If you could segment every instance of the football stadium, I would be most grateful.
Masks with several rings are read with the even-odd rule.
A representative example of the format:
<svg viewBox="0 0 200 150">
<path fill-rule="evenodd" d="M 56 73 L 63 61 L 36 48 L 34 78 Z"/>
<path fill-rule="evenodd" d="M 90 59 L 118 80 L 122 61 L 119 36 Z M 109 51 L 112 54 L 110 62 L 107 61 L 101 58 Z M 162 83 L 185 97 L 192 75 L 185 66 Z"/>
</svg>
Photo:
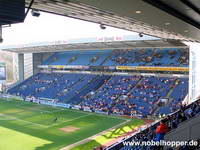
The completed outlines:
<svg viewBox="0 0 200 150">
<path fill-rule="evenodd" d="M 141 0 L 135 1 L 127 0 L 123 2 L 119 0 L 100 1 L 96 0 L 15 0 L 11 1 L 0 0 L 0 40 L 4 43 L 2 30 L 14 24 L 24 22 L 28 14 L 38 18 L 42 12 L 71 18 L 94 23 L 99 25 L 100 30 L 105 31 L 109 26 L 137 33 L 133 35 L 70 38 L 62 40 L 48 41 L 41 41 L 15 45 L 9 44 L 0 46 L 0 150 L 196 150 L 200 149 L 200 80 L 199 76 L 200 56 L 199 50 L 200 46 L 200 2 L 195 0 L 179 0 L 175 1 L 159 0 Z"/>
</svg>

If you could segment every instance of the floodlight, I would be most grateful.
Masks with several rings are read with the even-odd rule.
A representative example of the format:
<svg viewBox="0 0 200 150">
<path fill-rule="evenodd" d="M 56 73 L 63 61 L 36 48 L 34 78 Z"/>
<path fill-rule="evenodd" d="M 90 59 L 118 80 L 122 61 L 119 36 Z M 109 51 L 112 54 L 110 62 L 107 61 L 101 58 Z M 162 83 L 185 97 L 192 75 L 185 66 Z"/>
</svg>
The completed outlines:
<svg viewBox="0 0 200 150">
<path fill-rule="evenodd" d="M 107 29 L 105 28 L 107 27 L 103 24 L 100 24 L 100 28 L 103 30 Z"/>
<path fill-rule="evenodd" d="M 33 17 L 34 16 L 35 17 L 39 17 L 40 16 L 40 12 L 38 10 L 32 9 L 31 13 Z"/>
</svg>

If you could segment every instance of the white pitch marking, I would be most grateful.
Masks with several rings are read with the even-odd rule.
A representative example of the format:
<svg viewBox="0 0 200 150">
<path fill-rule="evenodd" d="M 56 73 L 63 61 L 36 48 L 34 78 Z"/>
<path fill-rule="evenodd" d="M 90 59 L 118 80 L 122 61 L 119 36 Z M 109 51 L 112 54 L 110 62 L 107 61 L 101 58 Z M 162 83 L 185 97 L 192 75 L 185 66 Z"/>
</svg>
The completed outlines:
<svg viewBox="0 0 200 150">
<path fill-rule="evenodd" d="M 0 113 L 0 117 L 1 116 L 7 117 L 13 120 L 17 120 L 31 124 L 43 127 L 48 128 L 46 127 L 50 127 L 45 125 L 44 125 L 32 122 L 24 120 L 11 116 Z"/>
</svg>

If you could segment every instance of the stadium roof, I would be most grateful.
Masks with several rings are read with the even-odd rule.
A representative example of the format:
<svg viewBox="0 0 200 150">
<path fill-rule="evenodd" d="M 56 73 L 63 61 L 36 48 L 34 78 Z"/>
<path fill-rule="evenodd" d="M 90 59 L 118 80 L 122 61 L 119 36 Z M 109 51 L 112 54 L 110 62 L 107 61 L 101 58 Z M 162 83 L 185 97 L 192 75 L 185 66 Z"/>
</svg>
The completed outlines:
<svg viewBox="0 0 200 150">
<path fill-rule="evenodd" d="M 5 51 L 8 51 L 18 53 L 32 53 L 51 52 L 63 51 L 72 50 L 92 50 L 123 49 L 144 48 L 172 48 L 179 47 L 183 48 L 187 47 L 186 45 L 181 42 L 177 40 L 162 40 L 158 38 L 148 36 L 138 37 L 140 36 L 126 35 L 128 36 L 108 37 L 87 38 L 77 39 L 62 41 L 43 42 L 37 43 L 33 43 L 24 45 L 10 46 L 2 47 L 1 49 Z"/>
<path fill-rule="evenodd" d="M 125 29 L 131 31 L 138 32 L 158 37 L 169 39 L 175 39 L 189 41 L 195 41 L 200 42 L 200 1 L 198 0 L 136 0 L 98 0 L 38 0 L 34 0 L 32 7 L 34 9 L 56 14 L 70 17 L 97 23 L 115 27 Z M 29 7 L 31 0 L 26 0 L 26 6 Z"/>
</svg>

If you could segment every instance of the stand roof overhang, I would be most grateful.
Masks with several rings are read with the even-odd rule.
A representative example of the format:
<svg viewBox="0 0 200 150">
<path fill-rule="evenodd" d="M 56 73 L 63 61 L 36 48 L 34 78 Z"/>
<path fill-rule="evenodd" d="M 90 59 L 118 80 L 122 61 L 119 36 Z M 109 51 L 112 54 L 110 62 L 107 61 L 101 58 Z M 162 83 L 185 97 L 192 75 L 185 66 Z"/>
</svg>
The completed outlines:
<svg viewBox="0 0 200 150">
<path fill-rule="evenodd" d="M 2 50 L 11 52 L 20 53 L 33 53 L 54 52 L 64 51 L 79 50 L 105 50 L 112 49 L 110 50 L 117 49 L 132 49 L 136 48 L 140 49 L 145 48 L 187 48 L 187 45 L 186 45 L 180 41 L 176 40 L 167 40 L 163 39 L 163 40 L 156 38 L 151 38 L 147 36 L 143 37 L 139 40 L 140 38 L 134 40 L 130 39 L 128 40 L 127 36 L 123 37 L 112 37 L 100 38 L 92 41 L 92 39 L 77 40 L 67 41 L 58 41 L 39 43 L 34 43 L 25 45 L 11 46 L 3 47 Z M 90 42 L 87 41 L 89 40 Z"/>
<path fill-rule="evenodd" d="M 179 40 L 196 42 L 200 42 L 200 1 L 198 0 L 35 0 L 31 8 L 46 12 L 74 18 L 106 25 L 115 27 L 135 32 L 143 33 L 149 35 L 162 38 L 169 39 L 175 39 Z M 28 7 L 32 0 L 26 0 L 26 7 Z"/>
</svg>

